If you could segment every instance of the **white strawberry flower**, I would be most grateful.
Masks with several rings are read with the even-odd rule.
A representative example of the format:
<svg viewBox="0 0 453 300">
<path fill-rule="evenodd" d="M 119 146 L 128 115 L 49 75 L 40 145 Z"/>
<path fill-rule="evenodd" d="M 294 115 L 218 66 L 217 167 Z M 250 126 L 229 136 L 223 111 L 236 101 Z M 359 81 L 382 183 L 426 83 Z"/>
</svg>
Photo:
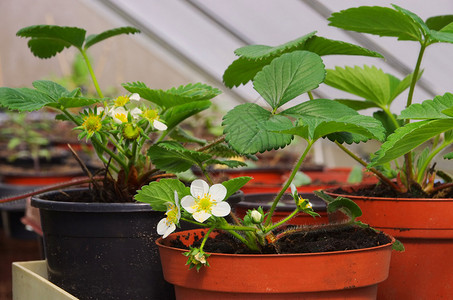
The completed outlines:
<svg viewBox="0 0 453 300">
<path fill-rule="evenodd" d="M 231 210 L 230 206 L 227 202 L 223 201 L 227 193 L 227 189 L 221 184 L 215 184 L 210 187 L 206 182 L 200 179 L 198 179 L 193 181 L 190 187 L 191 194 L 182 198 L 181 205 L 187 212 L 191 213 L 195 220 L 201 223 L 205 221 L 212 216 L 223 217 L 229 214 Z"/>
<path fill-rule="evenodd" d="M 176 226 L 179 222 L 181 215 L 181 214 L 178 195 L 176 191 L 174 193 L 175 203 L 168 203 L 167 206 L 166 217 L 160 220 L 158 224 L 157 225 L 157 232 L 159 235 L 163 235 L 163 238 L 165 238 L 174 231 L 175 231 L 176 227 Z"/>
</svg>

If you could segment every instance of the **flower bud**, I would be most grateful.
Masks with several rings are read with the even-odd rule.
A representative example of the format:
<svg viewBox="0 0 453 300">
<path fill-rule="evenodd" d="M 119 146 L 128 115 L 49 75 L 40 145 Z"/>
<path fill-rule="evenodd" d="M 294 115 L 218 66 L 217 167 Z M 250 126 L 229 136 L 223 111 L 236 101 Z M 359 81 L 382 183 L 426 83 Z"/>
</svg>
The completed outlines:
<svg viewBox="0 0 453 300">
<path fill-rule="evenodd" d="M 250 215 L 253 223 L 258 224 L 262 222 L 262 214 L 256 210 L 255 209 L 251 211 Z"/>
</svg>

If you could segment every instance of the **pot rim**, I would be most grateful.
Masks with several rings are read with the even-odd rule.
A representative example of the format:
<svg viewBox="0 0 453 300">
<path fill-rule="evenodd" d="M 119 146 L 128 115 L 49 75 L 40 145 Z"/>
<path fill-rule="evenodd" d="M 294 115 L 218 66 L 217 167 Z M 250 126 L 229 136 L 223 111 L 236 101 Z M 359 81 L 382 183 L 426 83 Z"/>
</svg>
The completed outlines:
<svg viewBox="0 0 453 300">
<path fill-rule="evenodd" d="M 148 203 L 135 202 L 131 203 L 111 203 L 89 202 L 76 202 L 58 201 L 45 199 L 46 196 L 53 195 L 64 192 L 67 193 L 82 191 L 89 189 L 87 188 L 76 188 L 72 189 L 67 189 L 56 191 L 51 191 L 36 195 L 31 198 L 31 205 L 40 209 L 59 211 L 76 212 L 94 212 L 92 213 L 101 212 L 143 212 L 154 211 Z"/>
<path fill-rule="evenodd" d="M 270 208 L 272 204 L 272 201 L 278 193 L 268 192 L 270 193 L 258 193 L 244 194 L 244 200 L 237 204 L 237 207 L 248 208 L 257 208 L 255 207 L 260 206 L 265 210 Z M 313 206 L 313 209 L 318 212 L 327 212 L 326 204 L 318 197 L 313 193 L 298 193 L 302 197 L 310 200 Z M 292 211 L 295 209 L 295 205 L 294 201 L 292 197 L 289 193 L 285 193 L 282 197 L 288 198 L 288 201 L 280 202 L 286 205 L 277 206 L 277 211 Z M 260 203 L 259 199 L 263 197 L 273 198 L 268 201 L 269 202 L 264 203 Z M 258 200 L 256 202 L 250 199 L 250 198 Z"/>
<path fill-rule="evenodd" d="M 308 256 L 336 255 L 344 254 L 346 252 L 351 253 L 372 251 L 389 247 L 392 247 L 393 243 L 396 241 L 394 237 L 383 232 L 391 241 L 386 244 L 368 248 L 357 249 L 337 251 L 324 252 L 308 253 L 302 253 L 280 254 L 233 254 L 219 253 L 205 252 L 215 257 L 216 256 L 222 257 L 233 256 L 240 258 L 252 258 L 254 257 L 258 258 L 275 257 L 281 257 Z M 158 247 L 165 248 L 173 251 L 184 252 L 189 251 L 186 249 L 178 248 L 170 246 L 165 245 L 161 242 L 164 240 L 161 236 L 155 242 Z M 176 232 L 169 235 L 169 237 L 184 234 L 188 232 L 207 231 L 207 229 L 202 228 L 198 229 L 187 230 Z"/>
<path fill-rule="evenodd" d="M 323 191 L 330 195 L 334 195 L 352 199 L 353 200 L 376 201 L 387 201 L 396 202 L 400 201 L 413 202 L 452 202 L 453 198 L 410 198 L 388 197 L 380 197 L 360 196 L 356 195 L 344 194 L 333 192 L 339 188 L 350 188 L 356 190 L 360 188 L 367 187 L 375 186 L 377 184 L 355 184 L 351 185 L 346 185 L 339 187 L 334 187 L 326 189 Z"/>
</svg>

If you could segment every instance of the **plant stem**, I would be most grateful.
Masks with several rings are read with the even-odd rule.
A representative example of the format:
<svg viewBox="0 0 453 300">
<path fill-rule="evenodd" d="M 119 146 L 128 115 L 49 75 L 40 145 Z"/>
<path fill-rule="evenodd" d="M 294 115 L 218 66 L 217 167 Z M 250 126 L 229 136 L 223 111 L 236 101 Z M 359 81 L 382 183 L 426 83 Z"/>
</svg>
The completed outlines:
<svg viewBox="0 0 453 300">
<path fill-rule="evenodd" d="M 294 178 L 302 163 L 308 154 L 314 142 L 315 141 L 308 141 L 308 144 L 305 150 L 296 164 L 287 181 L 283 187 L 274 200 L 269 212 L 266 218 L 265 222 L 265 226 L 269 226 L 273 214 L 279 201 L 285 192 L 289 187 Z"/>
<path fill-rule="evenodd" d="M 209 228 L 209 229 L 203 238 L 202 242 L 199 248 L 201 250 L 202 250 L 207 240 L 214 229 L 214 227 L 213 227 Z"/>
<path fill-rule="evenodd" d="M 79 49 L 84 59 L 89 71 L 91 77 L 96 90 L 100 98 L 103 98 L 103 94 L 100 88 L 93 70 L 91 64 L 91 63 L 84 49 L 80 48 Z"/>
<path fill-rule="evenodd" d="M 394 115 L 393 115 L 388 107 L 382 107 L 381 109 L 383 110 L 390 119 L 394 125 L 396 127 L 394 128 L 399 128 L 400 126 Z"/>
<path fill-rule="evenodd" d="M 422 166 L 418 171 L 417 181 L 420 185 L 421 184 L 425 174 L 425 171 L 430 163 L 438 153 L 442 151 L 446 147 L 450 145 L 451 144 L 447 143 L 444 142 L 438 147 L 430 153 L 430 154 L 425 160 Z"/>
<path fill-rule="evenodd" d="M 197 149 L 196 151 L 201 152 L 202 152 L 209 149 L 210 148 L 218 144 L 223 142 L 224 140 L 225 142 L 225 137 L 222 137 L 218 139 L 213 142 L 202 147 Z"/>
<path fill-rule="evenodd" d="M 391 187 L 395 190 L 398 191 L 400 190 L 398 186 L 380 172 L 376 169 L 373 167 L 368 169 L 369 170 L 377 176 L 382 181 Z M 336 141 L 335 142 L 338 147 L 339 147 L 347 154 L 356 161 L 362 165 L 362 166 L 367 167 L 367 163 L 343 145 Z"/>
<path fill-rule="evenodd" d="M 420 70 L 421 63 L 427 44 L 426 42 L 421 42 L 420 47 L 420 49 L 415 68 L 413 73 L 407 100 L 406 107 L 406 108 L 410 106 L 412 103 L 413 96 L 416 84 Z M 413 174 L 412 157 L 412 153 L 410 152 L 404 155 L 404 156 L 406 168 L 406 177 L 408 182 L 408 186 L 410 186 L 411 181 L 413 181 Z M 409 123 L 409 120 L 406 120 L 406 124 Z"/>
<path fill-rule="evenodd" d="M 314 97 L 311 91 L 308 91 L 307 93 L 309 97 L 310 100 L 314 100 Z"/>
<path fill-rule="evenodd" d="M 301 211 L 299 208 L 296 208 L 292 213 L 282 220 L 281 220 L 278 222 L 267 228 L 266 229 L 266 230 L 262 232 L 267 233 L 280 226 L 284 224 L 291 219 L 298 213 Z"/>
</svg>

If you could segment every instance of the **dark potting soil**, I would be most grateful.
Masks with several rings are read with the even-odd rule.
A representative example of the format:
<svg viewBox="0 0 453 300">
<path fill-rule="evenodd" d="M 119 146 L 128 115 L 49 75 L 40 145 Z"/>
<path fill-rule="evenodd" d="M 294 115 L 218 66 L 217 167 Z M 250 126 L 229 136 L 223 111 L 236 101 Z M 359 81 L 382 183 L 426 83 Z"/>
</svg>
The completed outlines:
<svg viewBox="0 0 453 300">
<path fill-rule="evenodd" d="M 428 194 L 416 186 L 412 188 L 411 192 L 407 192 L 403 193 L 396 191 L 389 186 L 385 184 L 380 183 L 378 184 L 369 186 L 352 191 L 346 190 L 341 187 L 334 190 L 333 189 L 333 193 L 338 194 L 359 196 L 368 197 L 376 197 L 399 198 L 453 198 L 453 187 L 449 187 L 438 191 L 432 194 Z"/>
<path fill-rule="evenodd" d="M 390 238 L 381 232 L 377 233 L 373 229 L 347 225 L 341 225 L 334 228 L 317 228 L 313 230 L 294 233 L 288 235 L 280 239 L 276 243 L 265 246 L 260 253 L 266 254 L 313 253 L 339 251 L 368 248 L 386 244 L 390 242 Z M 209 237 L 203 249 L 206 252 L 214 253 L 237 254 L 258 254 L 250 250 L 241 242 L 228 233 L 219 231 L 217 235 L 213 238 Z M 180 240 L 190 238 L 187 236 L 183 236 L 171 241 L 171 246 L 183 249 L 190 249 Z M 192 233 L 197 235 L 192 246 L 199 247 L 204 234 L 199 235 Z"/>
</svg>

